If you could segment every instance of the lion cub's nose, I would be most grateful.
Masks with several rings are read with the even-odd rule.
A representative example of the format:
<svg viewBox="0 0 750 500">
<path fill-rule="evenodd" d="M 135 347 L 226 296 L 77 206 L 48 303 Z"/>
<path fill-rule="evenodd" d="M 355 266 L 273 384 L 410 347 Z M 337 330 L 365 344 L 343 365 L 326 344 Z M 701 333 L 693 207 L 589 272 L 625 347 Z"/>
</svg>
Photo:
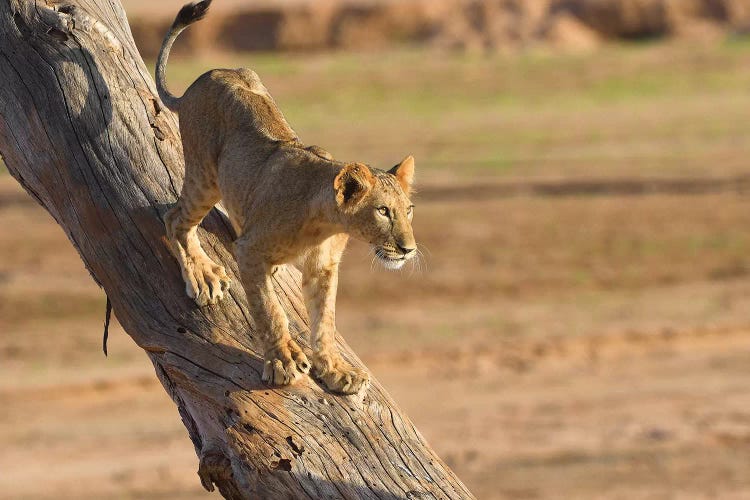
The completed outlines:
<svg viewBox="0 0 750 500">
<path fill-rule="evenodd" d="M 415 251 L 416 250 L 415 246 L 414 248 L 410 248 L 404 247 L 400 245 L 397 245 L 398 249 L 405 255 L 407 255 Z"/>
</svg>

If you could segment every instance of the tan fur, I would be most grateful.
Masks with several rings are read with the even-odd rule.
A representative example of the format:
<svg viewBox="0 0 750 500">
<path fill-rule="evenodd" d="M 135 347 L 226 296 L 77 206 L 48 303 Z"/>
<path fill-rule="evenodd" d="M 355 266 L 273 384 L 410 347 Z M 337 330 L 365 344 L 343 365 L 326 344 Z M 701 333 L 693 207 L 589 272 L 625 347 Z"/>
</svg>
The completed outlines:
<svg viewBox="0 0 750 500">
<path fill-rule="evenodd" d="M 414 160 L 410 156 L 386 173 L 357 163 L 345 164 L 334 160 L 328 152 L 316 146 L 303 146 L 254 71 L 217 69 L 200 76 L 179 100 L 167 92 L 162 78 L 158 81 L 160 94 L 168 95 L 168 106 L 178 111 L 186 165 L 185 181 L 177 204 L 165 216 L 166 233 L 173 252 L 181 266 L 187 292 L 201 306 L 221 300 L 230 282 L 223 268 L 212 261 L 202 249 L 195 228 L 220 198 L 238 235 L 233 248 L 253 318 L 265 350 L 263 380 L 275 384 L 290 384 L 311 369 L 307 357 L 289 334 L 288 321 L 271 283 L 276 267 L 289 262 L 301 265 L 304 295 L 312 330 L 312 369 L 331 391 L 354 394 L 369 383 L 369 375 L 343 361 L 335 345 L 335 302 L 340 260 L 350 234 L 371 244 L 385 265 L 396 269 L 417 252 L 411 225 L 412 206 L 408 196 L 414 173 Z M 167 37 L 157 70 L 163 75 L 169 46 L 183 26 L 176 22 Z"/>
</svg>

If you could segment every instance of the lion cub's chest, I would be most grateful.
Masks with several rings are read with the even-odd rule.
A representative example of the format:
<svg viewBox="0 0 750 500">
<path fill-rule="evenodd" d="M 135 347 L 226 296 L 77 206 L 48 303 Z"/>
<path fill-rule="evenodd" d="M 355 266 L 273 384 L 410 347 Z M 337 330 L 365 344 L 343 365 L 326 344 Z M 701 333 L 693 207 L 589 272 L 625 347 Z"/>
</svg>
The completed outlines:
<svg viewBox="0 0 750 500">
<path fill-rule="evenodd" d="M 334 235 L 340 232 L 339 228 L 321 219 L 312 218 L 301 225 L 296 233 L 289 234 L 285 239 L 284 246 L 282 251 L 285 255 L 283 257 L 284 262 L 303 262 L 309 253 L 317 249 Z"/>
</svg>

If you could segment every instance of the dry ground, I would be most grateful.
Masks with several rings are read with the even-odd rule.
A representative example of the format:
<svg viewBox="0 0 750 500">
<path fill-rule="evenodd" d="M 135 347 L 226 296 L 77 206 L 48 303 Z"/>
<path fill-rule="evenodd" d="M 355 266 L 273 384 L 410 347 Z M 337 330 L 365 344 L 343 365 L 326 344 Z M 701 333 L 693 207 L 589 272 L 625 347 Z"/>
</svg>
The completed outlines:
<svg viewBox="0 0 750 500">
<path fill-rule="evenodd" d="M 750 202 L 740 183 L 706 194 L 685 193 L 632 195 L 578 191 L 559 196 L 536 194 L 507 196 L 507 187 L 541 179 L 562 185 L 571 179 L 606 179 L 606 186 L 651 177 L 689 177 L 697 181 L 744 174 L 750 146 L 744 135 L 750 118 L 750 47 L 741 44 L 719 47 L 649 46 L 558 58 L 540 54 L 482 59 L 413 52 L 357 56 L 345 54 L 299 58 L 253 57 L 240 62 L 253 62 L 305 141 L 322 144 L 342 158 L 359 158 L 383 167 L 414 151 L 421 169 L 415 228 L 426 254 L 424 270 L 389 273 L 374 267 L 363 245 L 353 244 L 343 266 L 339 306 L 339 329 L 437 450 L 479 498 L 750 498 L 750 393 Z M 197 482 L 195 454 L 173 406 L 157 384 L 146 358 L 117 326 L 111 333 L 109 359 L 100 352 L 104 300 L 56 225 L 6 176 L 0 176 L 0 456 L 0 498 L 208 498 Z M 171 77 L 177 89 L 209 62 L 174 64 Z"/>
</svg>

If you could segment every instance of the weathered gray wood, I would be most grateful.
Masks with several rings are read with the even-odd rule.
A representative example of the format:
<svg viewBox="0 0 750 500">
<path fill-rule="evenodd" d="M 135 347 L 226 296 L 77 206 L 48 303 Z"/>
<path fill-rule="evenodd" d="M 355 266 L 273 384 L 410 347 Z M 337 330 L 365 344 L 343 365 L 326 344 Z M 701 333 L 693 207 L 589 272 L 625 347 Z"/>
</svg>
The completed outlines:
<svg viewBox="0 0 750 500">
<path fill-rule="evenodd" d="M 49 6 L 41 0 L 0 0 L 0 150 L 12 175 L 43 205 L 64 229 L 93 276 L 110 297 L 117 317 L 133 340 L 147 352 L 164 387 L 175 402 L 200 459 L 199 476 L 209 490 L 215 484 L 226 498 L 471 498 L 471 494 L 434 452 L 376 381 L 362 399 L 328 394 L 309 379 L 291 388 L 271 389 L 260 383 L 261 359 L 230 249 L 230 227 L 215 209 L 206 220 L 200 234 L 211 257 L 225 264 L 235 280 L 228 301 L 200 310 L 186 296 L 177 264 L 166 247 L 161 216 L 175 199 L 182 181 L 183 169 L 176 118 L 160 106 L 152 81 L 134 45 L 122 7 L 117 0 L 82 0 Z M 284 269 L 276 275 L 276 282 L 296 336 L 308 331 L 295 269 Z M 340 340 L 345 357 L 361 367 L 354 353 Z"/>
</svg>

